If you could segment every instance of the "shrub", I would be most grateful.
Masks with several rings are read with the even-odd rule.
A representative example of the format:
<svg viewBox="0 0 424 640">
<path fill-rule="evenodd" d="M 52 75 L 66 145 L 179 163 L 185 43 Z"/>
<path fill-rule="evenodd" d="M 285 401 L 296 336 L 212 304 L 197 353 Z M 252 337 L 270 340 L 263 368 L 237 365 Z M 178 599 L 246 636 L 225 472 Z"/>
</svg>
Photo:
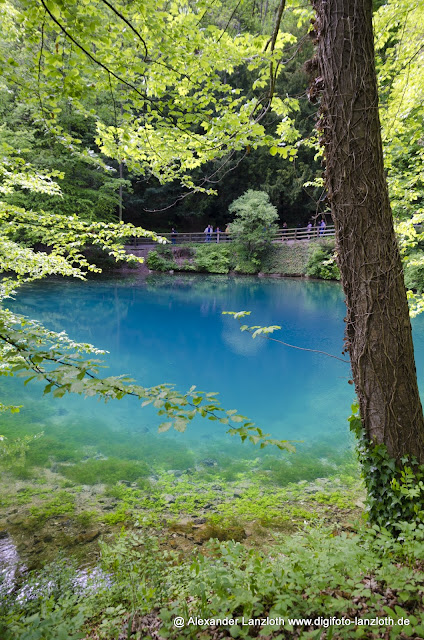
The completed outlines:
<svg viewBox="0 0 424 640">
<path fill-rule="evenodd" d="M 275 536 L 274 543 L 262 551 L 244 546 L 238 542 L 211 540 L 185 558 L 182 554 L 166 550 L 166 541 L 148 532 L 124 532 L 111 543 L 100 542 L 102 572 L 92 572 L 86 585 L 79 581 L 74 563 L 64 560 L 48 566 L 31 577 L 22 597 L 7 594 L 0 606 L 6 624 L 0 621 L 0 636 L 6 640 L 21 638 L 25 640 L 76 640 L 83 637 L 118 638 L 151 638 L 152 622 L 157 630 L 156 636 L 175 640 L 224 637 L 251 638 L 338 638 L 423 638 L 424 626 L 422 595 L 424 587 L 423 556 L 424 526 L 403 521 L 399 526 L 400 533 L 394 535 L 376 524 L 371 530 L 363 528 L 357 534 L 335 531 L 335 527 L 308 527 L 292 536 Z M 223 624 L 209 630 L 206 625 L 188 624 L 179 629 L 174 624 L 175 616 L 210 618 L 285 619 L 282 624 L 266 626 L 266 620 L 259 626 Z M 332 624 L 337 618 L 353 619 L 357 617 L 364 620 L 364 625 Z M 228 539 L 229 532 L 213 524 L 208 532 Z M 242 528 L 237 523 L 230 526 L 243 538 Z M 369 619 L 375 628 L 370 632 Z"/>
<path fill-rule="evenodd" d="M 194 265 L 197 270 L 212 273 L 220 273 L 225 274 L 229 272 L 231 268 L 231 256 L 232 252 L 231 247 L 225 244 L 206 244 L 197 246 L 194 259 Z"/>
<path fill-rule="evenodd" d="M 175 269 L 177 265 L 173 259 L 171 251 L 169 255 L 162 255 L 157 251 L 150 251 L 147 257 L 146 263 L 149 269 L 156 271 L 163 271 L 161 272 L 169 271 Z"/>
<path fill-rule="evenodd" d="M 423 293 L 424 289 L 424 253 L 420 252 L 415 252 L 408 257 L 404 267 L 404 271 L 405 285 L 407 289 L 411 289 L 419 293 Z"/>
<path fill-rule="evenodd" d="M 235 272 L 242 274 L 255 274 L 259 272 L 261 267 L 261 260 L 255 258 L 250 261 L 248 260 L 242 260 L 240 259 L 235 267 Z"/>
<path fill-rule="evenodd" d="M 336 280 L 340 279 L 340 273 L 336 263 L 333 243 L 329 244 L 323 244 L 320 246 L 315 248 L 308 261 L 306 269 L 306 274 L 309 276 L 329 280 Z"/>
</svg>

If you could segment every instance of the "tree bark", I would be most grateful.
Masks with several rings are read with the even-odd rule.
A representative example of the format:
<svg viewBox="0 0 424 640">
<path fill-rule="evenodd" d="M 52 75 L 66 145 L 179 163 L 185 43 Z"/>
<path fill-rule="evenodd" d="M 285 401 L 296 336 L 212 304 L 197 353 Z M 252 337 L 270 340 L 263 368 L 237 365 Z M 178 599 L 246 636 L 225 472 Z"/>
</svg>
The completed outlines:
<svg viewBox="0 0 424 640">
<path fill-rule="evenodd" d="M 385 444 L 390 454 L 399 462 L 405 454 L 414 456 L 424 464 L 424 420 L 418 389 L 410 322 L 400 254 L 394 230 L 384 170 L 374 56 L 372 20 L 372 0 L 313 0 L 316 16 L 314 29 L 317 47 L 316 78 L 311 88 L 311 93 L 321 92 L 321 112 L 319 122 L 326 158 L 326 183 L 336 234 L 336 248 L 347 307 L 346 330 L 346 348 L 350 355 L 354 382 L 365 432 L 371 441 Z"/>
</svg>

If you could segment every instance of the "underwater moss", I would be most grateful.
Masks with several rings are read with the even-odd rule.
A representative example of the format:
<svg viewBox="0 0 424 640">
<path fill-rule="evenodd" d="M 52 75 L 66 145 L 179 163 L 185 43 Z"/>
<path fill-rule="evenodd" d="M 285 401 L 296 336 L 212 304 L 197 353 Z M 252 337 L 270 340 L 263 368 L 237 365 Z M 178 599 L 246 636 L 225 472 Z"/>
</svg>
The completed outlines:
<svg viewBox="0 0 424 640">
<path fill-rule="evenodd" d="M 58 462 L 72 462 L 77 461 L 81 456 L 73 443 L 64 441 L 62 438 L 44 435 L 32 444 L 27 453 L 27 463 L 31 466 L 46 466 L 50 464 L 53 459 Z"/>
<path fill-rule="evenodd" d="M 106 460 L 98 460 L 92 459 L 70 466 L 60 465 L 58 469 L 60 473 L 70 480 L 78 483 L 87 485 L 102 484 L 108 484 L 112 485 L 120 481 L 134 482 L 141 478 L 147 477 L 151 472 L 150 468 L 145 462 L 122 460 L 115 458 L 110 458 Z"/>
<path fill-rule="evenodd" d="M 300 451 L 295 454 L 282 458 L 268 457 L 263 460 L 260 465 L 262 470 L 270 472 L 268 476 L 268 480 L 280 486 L 286 486 L 289 484 L 304 481 L 312 481 L 318 478 L 328 478 L 336 473 L 336 469 L 347 464 L 351 461 L 352 454 L 348 451 L 338 455 L 327 451 L 327 457 L 320 458 L 315 451 L 312 453 L 304 451 Z"/>
</svg>

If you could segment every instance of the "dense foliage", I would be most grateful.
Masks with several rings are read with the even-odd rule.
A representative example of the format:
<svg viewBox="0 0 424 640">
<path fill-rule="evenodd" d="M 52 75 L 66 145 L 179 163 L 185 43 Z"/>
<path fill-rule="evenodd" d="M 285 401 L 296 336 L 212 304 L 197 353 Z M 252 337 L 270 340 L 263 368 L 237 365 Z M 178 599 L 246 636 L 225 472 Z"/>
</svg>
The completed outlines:
<svg viewBox="0 0 424 640">
<path fill-rule="evenodd" d="M 421 294 L 424 292 L 424 261 L 422 252 L 413 252 L 408 256 L 408 260 L 405 265 L 405 285 L 409 290 L 413 290 Z"/>
<path fill-rule="evenodd" d="M 405 522 L 424 522 L 424 465 L 418 465 L 416 460 L 412 457 L 406 457 L 402 460 L 402 464 L 398 464 L 388 453 L 387 449 L 384 445 L 371 442 L 365 435 L 359 415 L 358 406 L 354 405 L 352 408 L 354 412 L 349 419 L 351 429 L 355 434 L 358 441 L 358 454 L 367 491 L 367 512 L 371 521 L 389 530 L 396 531 L 402 528 Z"/>
<path fill-rule="evenodd" d="M 315 248 L 309 259 L 306 270 L 306 274 L 309 276 L 318 278 L 335 280 L 340 279 L 340 274 L 336 262 L 334 251 L 334 246 L 330 244 L 326 244 Z"/>
<path fill-rule="evenodd" d="M 207 243 L 208 244 L 184 245 L 177 247 L 168 246 L 162 247 L 156 251 L 150 251 L 147 257 L 147 265 L 151 270 L 163 272 L 170 271 L 194 271 L 212 273 L 220 273 L 224 274 L 233 269 L 235 265 L 233 251 L 231 245 L 227 244 Z"/>
<path fill-rule="evenodd" d="M 424 113 L 424 84 L 422 70 L 424 55 L 422 43 L 424 32 L 424 8 L 421 2 L 406 0 L 401 3 L 392 1 L 383 4 L 375 14 L 377 66 L 381 102 L 383 107 L 381 111 L 385 157 L 392 206 L 395 217 L 404 218 L 416 214 L 423 215 L 423 170 L 424 152 L 422 136 L 422 124 Z"/>
<path fill-rule="evenodd" d="M 57 181 L 63 173 L 54 167 L 45 170 L 42 162 L 28 164 L 26 143 L 37 142 L 40 129 L 46 137 L 33 151 L 50 145 L 61 150 L 65 146 L 73 167 L 76 161 L 92 161 L 94 167 L 107 173 L 98 182 L 97 196 L 116 189 L 105 176 L 111 170 L 98 154 L 100 150 L 139 173 L 151 172 L 161 183 L 177 178 L 189 190 L 210 192 L 203 182 L 195 185 L 190 171 L 212 159 L 225 157 L 232 150 L 251 146 L 276 144 L 277 140 L 264 134 L 260 113 L 271 108 L 272 89 L 265 98 L 249 98 L 223 80 L 223 72 L 231 73 L 237 66 L 248 63 L 258 74 L 258 86 L 266 86 L 275 79 L 274 57 L 296 38 L 280 32 L 269 51 L 263 51 L 264 38 L 256 39 L 248 34 L 232 37 L 211 24 L 205 31 L 196 29 L 203 6 L 190 7 L 182 0 L 159 12 L 156 4 L 121 8 L 123 12 L 106 2 L 85 3 L 83 7 L 27 0 L 0 4 L 5 23 L 0 55 L 4 79 L 2 89 L 10 104 L 21 110 L 24 103 L 28 116 L 27 130 L 37 121 L 37 128 L 29 134 L 14 120 L 5 131 L 7 140 L 14 140 L 15 128 L 25 146 L 4 141 L 0 188 L 5 199 L 0 205 L 0 223 L 3 240 L 0 256 L 0 270 L 17 273 L 18 279 L 3 279 L 2 299 L 12 295 L 21 282 L 29 282 L 52 274 L 84 278 L 87 272 L 100 270 L 88 260 L 85 248 L 98 247 L 120 261 L 141 261 L 126 254 L 122 246 L 130 236 L 142 236 L 161 241 L 155 233 L 130 225 L 90 221 L 96 214 L 68 215 L 67 205 L 58 213 L 16 207 L 14 199 L 27 206 L 40 206 L 41 198 L 64 198 Z M 57 334 L 3 308 L 1 323 L 2 375 L 20 375 L 28 380 L 46 380 L 44 391 L 58 397 L 70 392 L 101 397 L 105 400 L 132 395 L 147 404 L 153 403 L 161 415 L 171 418 L 161 428 L 182 430 L 197 415 L 224 422 L 243 422 L 241 436 L 267 442 L 262 431 L 237 414 L 219 416 L 218 402 L 202 403 L 206 397 L 192 390 L 182 396 L 169 384 L 147 389 L 123 377 L 99 378 L 99 363 L 84 354 L 102 353 L 90 344 L 78 345 L 62 333 Z M 96 151 L 83 146 L 77 126 L 71 126 L 72 117 L 95 122 Z M 286 116 L 297 103 L 274 98 L 273 109 Z M 277 126 L 280 141 L 294 139 L 288 119 Z M 103 45 L 93 52 L 92 31 Z M 93 108 L 93 87 L 100 99 Z M 167 21 L 166 39 L 163 37 L 162 21 Z M 105 217 L 110 212 L 107 206 L 100 216 Z M 114 107 L 112 116 L 104 104 Z"/>
<path fill-rule="evenodd" d="M 343 533 L 336 537 L 326 528 L 310 529 L 291 537 L 279 536 L 269 551 L 249 550 L 239 543 L 211 541 L 203 551 L 194 552 L 183 563 L 175 552 L 163 552 L 156 537 L 145 534 L 126 533 L 110 545 L 102 544 L 102 566 L 104 574 L 90 576 L 86 584 L 79 585 L 75 567 L 60 561 L 46 568 L 30 587 L 34 595 L 16 610 L 12 603 L 4 602 L 9 628 L 3 637 L 7 640 L 14 638 L 54 640 L 60 637 L 69 640 L 82 636 L 77 634 L 86 624 L 95 631 L 87 636 L 105 639 L 121 637 L 152 637 L 159 632 L 161 638 L 215 638 L 215 627 L 226 629 L 227 637 L 257 637 L 258 633 L 269 638 L 319 638 L 324 627 L 335 638 L 394 638 L 419 637 L 424 634 L 424 622 L 420 605 L 424 584 L 422 570 L 424 529 L 404 524 L 400 536 L 394 539 L 378 527 L 354 536 Z M 238 625 L 212 623 L 216 620 L 238 619 Z M 179 617 L 184 618 L 180 629 L 172 622 Z M 190 617 L 209 621 L 189 624 Z M 249 619 L 256 620 L 255 626 L 247 624 Z"/>
</svg>

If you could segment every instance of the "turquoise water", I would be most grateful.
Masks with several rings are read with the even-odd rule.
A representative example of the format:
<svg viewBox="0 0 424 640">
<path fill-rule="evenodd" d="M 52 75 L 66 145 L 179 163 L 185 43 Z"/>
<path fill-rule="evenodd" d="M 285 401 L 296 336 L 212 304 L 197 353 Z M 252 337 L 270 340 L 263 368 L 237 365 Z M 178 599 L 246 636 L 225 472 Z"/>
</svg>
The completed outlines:
<svg viewBox="0 0 424 640">
<path fill-rule="evenodd" d="M 12 309 L 40 321 L 51 330 L 65 330 L 75 340 L 89 342 L 111 353 L 105 358 L 112 374 L 126 373 L 143 385 L 150 386 L 165 382 L 174 383 L 181 392 L 195 384 L 199 390 L 219 392 L 219 399 L 225 408 L 238 410 L 274 437 L 301 440 L 308 446 L 320 445 L 320 455 L 325 455 L 326 448 L 346 448 L 351 440 L 346 421 L 354 395 L 348 365 L 323 355 L 293 349 L 240 332 L 238 322 L 221 311 L 251 310 L 252 314 L 248 322 L 253 325 L 280 324 L 283 330 L 273 335 L 293 345 L 320 350 L 342 357 L 345 307 L 341 287 L 336 283 L 270 278 L 186 275 L 156 275 L 145 278 L 105 279 L 84 282 L 55 280 L 34 284 L 21 290 Z M 39 382 L 25 387 L 17 380 L 2 380 L 2 390 L 25 407 L 20 414 L 7 419 L 4 430 L 18 434 L 44 432 L 44 460 L 71 460 L 94 454 L 132 459 L 165 460 L 169 469 L 190 466 L 200 449 L 203 455 L 237 455 L 241 443 L 225 434 L 225 426 L 201 419 L 190 425 L 186 433 L 160 435 L 155 432 L 161 420 L 150 407 L 142 409 L 133 397 L 105 404 L 94 399 L 69 396 L 59 400 L 43 395 Z M 424 326 L 422 318 L 415 321 L 418 368 L 421 381 L 424 368 Z M 73 459 L 70 453 L 70 447 L 77 451 Z"/>
</svg>

